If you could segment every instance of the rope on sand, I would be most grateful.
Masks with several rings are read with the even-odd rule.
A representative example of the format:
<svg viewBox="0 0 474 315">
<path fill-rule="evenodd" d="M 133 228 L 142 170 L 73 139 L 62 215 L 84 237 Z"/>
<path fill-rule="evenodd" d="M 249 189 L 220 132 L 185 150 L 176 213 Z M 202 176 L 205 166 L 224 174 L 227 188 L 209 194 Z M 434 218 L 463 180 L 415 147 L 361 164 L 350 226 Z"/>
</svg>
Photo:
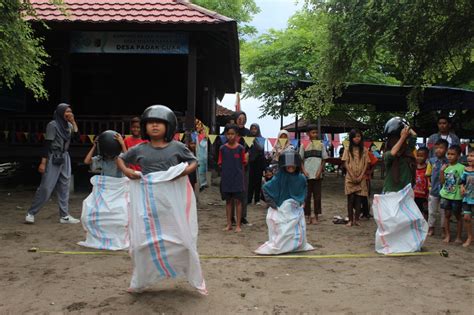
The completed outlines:
<svg viewBox="0 0 474 315">
<path fill-rule="evenodd" d="M 204 260 L 219 259 L 343 259 L 366 258 L 404 257 L 413 256 L 434 256 L 449 257 L 448 251 L 443 249 L 443 250 L 435 252 L 420 252 L 400 253 L 388 254 L 384 255 L 372 253 L 362 254 L 342 254 L 320 255 L 270 255 L 266 256 L 256 255 L 252 256 L 224 255 L 201 255 L 200 258 Z M 121 256 L 128 256 L 128 253 L 121 251 L 122 252 L 104 251 L 70 251 L 48 250 L 41 250 L 36 247 L 32 247 L 27 252 L 50 254 L 77 255 L 98 255 Z"/>
</svg>

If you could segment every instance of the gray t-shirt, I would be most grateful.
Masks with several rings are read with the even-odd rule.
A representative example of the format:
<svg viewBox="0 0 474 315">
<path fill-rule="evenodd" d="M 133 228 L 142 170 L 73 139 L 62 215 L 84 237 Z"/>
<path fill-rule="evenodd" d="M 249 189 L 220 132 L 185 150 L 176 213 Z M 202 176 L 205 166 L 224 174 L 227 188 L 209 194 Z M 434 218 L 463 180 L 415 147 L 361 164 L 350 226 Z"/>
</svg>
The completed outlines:
<svg viewBox="0 0 474 315">
<path fill-rule="evenodd" d="M 101 175 L 119 178 L 123 177 L 123 174 L 117 166 L 116 161 L 115 159 L 111 160 L 109 160 L 103 159 L 103 157 L 99 155 L 97 155 L 92 158 L 92 163 L 90 169 L 94 172 L 100 172 Z"/>
<path fill-rule="evenodd" d="M 65 143 L 64 139 L 57 135 L 56 125 L 56 121 L 50 121 L 46 127 L 45 140 L 47 140 L 51 141 L 50 150 L 49 148 L 50 153 L 60 153 L 68 150 L 70 142 L 70 140 Z M 73 127 L 72 124 L 68 123 L 70 133 L 72 136 L 72 131 Z"/>
<path fill-rule="evenodd" d="M 150 143 L 142 143 L 133 147 L 128 151 L 119 155 L 127 164 L 136 164 L 140 166 L 144 175 L 154 172 L 161 171 L 167 171 L 170 167 L 175 166 L 183 162 L 191 162 L 196 161 L 196 157 L 191 152 L 183 143 L 175 141 L 170 141 L 166 147 L 160 148 L 153 147 Z"/>
</svg>

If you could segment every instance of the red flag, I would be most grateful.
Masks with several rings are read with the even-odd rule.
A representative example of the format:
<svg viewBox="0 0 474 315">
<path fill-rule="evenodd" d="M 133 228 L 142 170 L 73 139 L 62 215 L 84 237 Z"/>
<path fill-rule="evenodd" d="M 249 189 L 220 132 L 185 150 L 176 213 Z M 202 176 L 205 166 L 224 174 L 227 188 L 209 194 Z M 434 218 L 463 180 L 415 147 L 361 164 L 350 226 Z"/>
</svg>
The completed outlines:
<svg viewBox="0 0 474 315">
<path fill-rule="evenodd" d="M 340 141 L 336 140 L 333 140 L 332 143 L 333 147 L 336 148 L 340 146 Z"/>
<path fill-rule="evenodd" d="M 307 139 L 302 139 L 301 142 L 304 148 L 306 148 L 311 142 L 311 140 Z"/>
<path fill-rule="evenodd" d="M 365 140 L 364 145 L 367 149 L 369 149 L 372 143 L 371 141 L 366 141 Z"/>
<path fill-rule="evenodd" d="M 80 135 L 80 139 L 81 143 L 83 143 L 84 144 L 87 140 L 88 136 L 87 138 L 87 135 L 83 134 L 84 135 Z"/>
<path fill-rule="evenodd" d="M 276 142 L 277 138 L 268 138 L 268 140 L 272 146 L 273 147 L 274 147 Z"/>
<path fill-rule="evenodd" d="M 462 152 L 464 152 L 467 146 L 467 143 L 463 143 L 460 145 L 461 147 Z"/>
<path fill-rule="evenodd" d="M 235 110 L 236 111 L 241 111 L 240 96 L 240 95 L 237 91 L 236 95 Z"/>
</svg>

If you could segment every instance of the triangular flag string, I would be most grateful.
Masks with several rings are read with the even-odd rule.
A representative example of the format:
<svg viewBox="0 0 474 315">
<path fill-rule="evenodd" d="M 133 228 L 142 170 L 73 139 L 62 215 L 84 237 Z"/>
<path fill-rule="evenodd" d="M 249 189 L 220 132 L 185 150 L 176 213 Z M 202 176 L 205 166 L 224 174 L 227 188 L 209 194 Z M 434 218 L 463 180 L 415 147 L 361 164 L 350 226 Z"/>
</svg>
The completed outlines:
<svg viewBox="0 0 474 315">
<path fill-rule="evenodd" d="M 8 139 L 9 133 L 9 131 L 4 131 L 5 138 Z"/>
<path fill-rule="evenodd" d="M 255 141 L 255 137 L 244 136 L 243 138 L 248 147 L 251 147 L 253 144 L 254 139 Z"/>
<path fill-rule="evenodd" d="M 87 135 L 91 143 L 95 143 L 94 142 L 95 135 Z"/>
<path fill-rule="evenodd" d="M 278 138 L 268 138 L 268 140 L 272 147 L 274 147 L 276 143 L 277 139 Z"/>
<path fill-rule="evenodd" d="M 284 138 L 279 138 L 278 141 L 281 147 L 284 147 L 288 141 L 288 139 Z"/>
<path fill-rule="evenodd" d="M 227 139 L 225 135 L 221 135 L 219 136 L 222 144 L 225 144 L 227 141 Z"/>
<path fill-rule="evenodd" d="M 344 148 L 347 149 L 349 146 L 349 141 L 348 140 L 344 140 L 343 143 Z"/>
<path fill-rule="evenodd" d="M 379 141 L 375 141 L 374 143 L 377 149 L 378 150 L 380 151 L 382 147 L 383 143 L 384 142 Z"/>
<path fill-rule="evenodd" d="M 217 135 L 213 135 L 209 134 L 208 137 L 211 144 L 215 144 L 214 143 L 216 139 Z"/>
</svg>

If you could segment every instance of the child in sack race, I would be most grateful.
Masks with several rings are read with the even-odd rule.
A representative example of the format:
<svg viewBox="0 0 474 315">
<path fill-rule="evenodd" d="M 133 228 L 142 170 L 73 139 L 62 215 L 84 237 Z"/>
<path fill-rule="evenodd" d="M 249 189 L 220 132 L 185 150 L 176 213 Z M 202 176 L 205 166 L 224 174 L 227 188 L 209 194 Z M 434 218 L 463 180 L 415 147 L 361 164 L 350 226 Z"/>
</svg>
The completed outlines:
<svg viewBox="0 0 474 315">
<path fill-rule="evenodd" d="M 130 184 L 130 253 L 134 267 L 132 278 L 129 291 L 139 292 L 162 278 L 174 278 L 178 276 L 186 276 L 190 284 L 203 294 L 207 294 L 205 283 L 203 278 L 197 251 L 197 234 L 198 230 L 197 221 L 196 202 L 193 191 L 187 176 L 196 171 L 197 165 L 196 158 L 182 142 L 172 141 L 178 124 L 175 114 L 168 107 L 161 105 L 154 105 L 147 108 L 144 112 L 141 120 L 143 136 L 150 141 L 133 147 L 127 152 L 120 155 L 117 161 L 118 166 L 127 177 L 133 180 Z M 137 164 L 142 169 L 141 173 L 127 167 L 127 164 Z"/>
</svg>

